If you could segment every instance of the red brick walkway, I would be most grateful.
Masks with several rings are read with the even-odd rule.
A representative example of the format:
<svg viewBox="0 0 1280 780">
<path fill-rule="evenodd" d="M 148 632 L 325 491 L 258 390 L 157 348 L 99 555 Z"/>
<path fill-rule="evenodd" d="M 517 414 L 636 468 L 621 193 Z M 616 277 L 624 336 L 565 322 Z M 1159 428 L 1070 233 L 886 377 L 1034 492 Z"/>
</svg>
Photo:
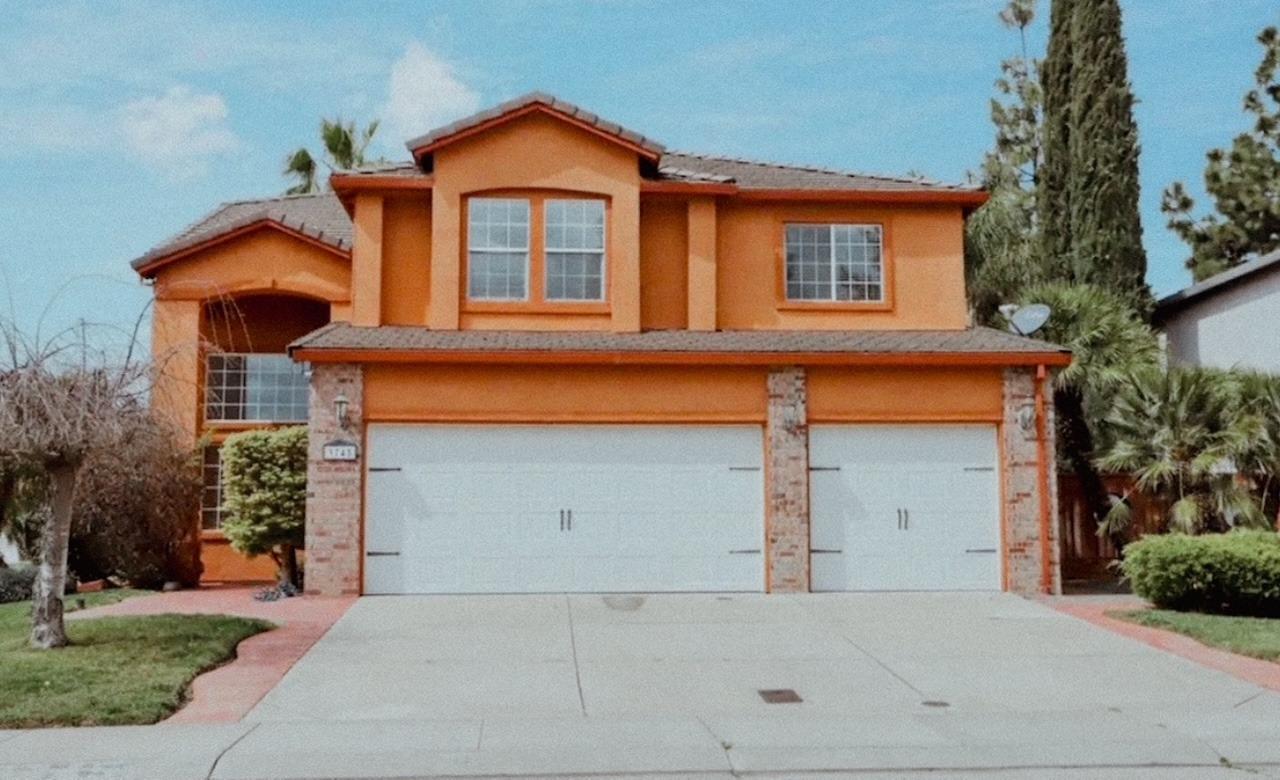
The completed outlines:
<svg viewBox="0 0 1280 780">
<path fill-rule="evenodd" d="M 165 723 L 214 723 L 239 721 L 265 695 L 355 601 L 354 597 L 328 598 L 312 596 L 290 598 L 272 602 L 260 602 L 252 599 L 256 588 L 216 587 L 136 597 L 113 605 L 73 613 L 76 618 L 170 614 L 223 614 L 263 619 L 280 627 L 247 639 L 240 644 L 235 661 L 197 677 L 191 685 L 191 701 L 168 719 Z"/>
<path fill-rule="evenodd" d="M 1239 655 L 1207 646 L 1192 638 L 1181 634 L 1134 624 L 1108 616 L 1106 612 L 1142 609 L 1148 606 L 1143 600 L 1131 596 L 1065 596 L 1044 598 L 1043 602 L 1057 610 L 1135 640 L 1271 690 L 1280 691 L 1280 664 Z"/>
</svg>

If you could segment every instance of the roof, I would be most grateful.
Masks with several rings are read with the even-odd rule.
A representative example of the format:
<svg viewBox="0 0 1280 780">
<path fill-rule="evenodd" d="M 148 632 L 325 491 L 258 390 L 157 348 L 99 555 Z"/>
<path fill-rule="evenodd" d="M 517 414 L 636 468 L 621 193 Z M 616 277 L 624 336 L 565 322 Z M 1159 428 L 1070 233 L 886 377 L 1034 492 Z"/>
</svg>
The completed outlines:
<svg viewBox="0 0 1280 780">
<path fill-rule="evenodd" d="M 636 333 L 438 330 L 414 326 L 360 327 L 337 321 L 303 337 L 289 345 L 290 354 L 305 353 L 307 359 L 323 358 L 324 353 L 364 353 L 360 359 L 373 360 L 410 357 L 452 359 L 468 356 L 492 359 L 498 356 L 535 358 L 571 354 L 586 358 L 663 358 L 682 363 L 681 357 L 700 359 L 710 355 L 737 356 L 750 359 L 773 356 L 809 356 L 815 359 L 899 356 L 988 357 L 993 364 L 1025 362 L 1066 363 L 1070 352 L 1056 345 L 985 327 L 946 331 L 714 331 L 662 330 Z"/>
<path fill-rule="evenodd" d="M 966 185 L 942 183 L 921 178 L 896 177 L 857 173 L 821 167 L 784 164 L 679 152 L 663 154 L 659 166 L 659 173 L 665 178 L 676 180 L 695 180 L 734 183 L 741 189 L 838 191 L 845 190 L 868 191 L 926 191 L 981 192 L 980 188 Z"/>
<path fill-rule="evenodd" d="M 1161 320 L 1195 303 L 1242 283 L 1269 269 L 1280 269 L 1280 250 L 1276 250 L 1230 269 L 1163 298 L 1156 303 L 1155 320 Z"/>
<path fill-rule="evenodd" d="M 604 135 L 646 151 L 655 157 L 663 153 L 664 147 L 658 142 L 547 93 L 534 91 L 434 129 L 421 136 L 408 140 L 405 146 L 417 156 L 419 152 L 439 145 L 447 140 L 492 122 L 533 109 L 542 108 L 571 119 Z"/>
<path fill-rule="evenodd" d="M 225 203 L 132 262 L 132 268 L 139 270 L 156 266 L 159 261 L 258 223 L 271 223 L 307 237 L 338 250 L 349 251 L 352 243 L 352 228 L 350 219 L 336 196 L 330 193 L 235 201 Z"/>
</svg>

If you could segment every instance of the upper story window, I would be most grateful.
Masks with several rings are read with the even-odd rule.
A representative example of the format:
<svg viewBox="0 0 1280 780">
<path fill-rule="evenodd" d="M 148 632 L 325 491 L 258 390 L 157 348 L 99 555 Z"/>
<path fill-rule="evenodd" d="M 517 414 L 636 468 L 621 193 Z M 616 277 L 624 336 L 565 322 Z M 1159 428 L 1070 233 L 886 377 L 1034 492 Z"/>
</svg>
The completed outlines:
<svg viewBox="0 0 1280 780">
<path fill-rule="evenodd" d="M 604 199 L 534 196 L 530 198 L 502 198 L 476 197 L 468 199 L 468 233 L 467 298 L 479 302 L 528 302 L 532 304 L 572 302 L 603 302 L 606 298 L 606 207 Z"/>
<path fill-rule="evenodd" d="M 468 236 L 468 294 L 470 298 L 480 300 L 527 300 L 530 241 L 530 208 L 528 200 L 499 198 L 472 198 L 469 203 Z"/>
<path fill-rule="evenodd" d="M 556 200 L 545 201 L 546 299 L 551 300 L 604 300 L 605 245 L 605 208 L 602 200 Z"/>
<path fill-rule="evenodd" d="M 294 363 L 287 355 L 217 353 L 208 356 L 206 380 L 205 419 L 211 422 L 305 422 L 308 417 L 308 383 L 305 364 Z"/>
<path fill-rule="evenodd" d="M 785 250 L 786 298 L 795 301 L 884 302 L 882 228 L 878 225 L 833 224 L 788 224 L 785 229 Z"/>
</svg>

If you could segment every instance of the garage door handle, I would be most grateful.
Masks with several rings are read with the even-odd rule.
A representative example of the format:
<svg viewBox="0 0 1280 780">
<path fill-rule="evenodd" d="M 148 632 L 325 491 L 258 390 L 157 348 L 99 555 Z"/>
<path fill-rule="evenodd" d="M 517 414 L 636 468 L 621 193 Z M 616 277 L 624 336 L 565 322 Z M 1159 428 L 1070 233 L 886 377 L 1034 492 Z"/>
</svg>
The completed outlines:
<svg viewBox="0 0 1280 780">
<path fill-rule="evenodd" d="M 977 554 L 980 553 L 993 554 L 997 552 L 996 548 L 972 548 L 964 550 L 967 553 Z"/>
<path fill-rule="evenodd" d="M 843 550 L 841 549 L 811 549 L 810 552 L 812 554 L 842 554 Z"/>
<path fill-rule="evenodd" d="M 560 511 L 559 509 L 560 529 L 562 532 L 566 530 L 565 525 L 565 510 L 561 509 Z"/>
<path fill-rule="evenodd" d="M 375 551 L 371 550 L 366 552 L 366 557 L 396 557 L 402 554 L 398 551 Z"/>
<path fill-rule="evenodd" d="M 757 549 L 746 549 L 730 550 L 728 554 L 759 554 L 762 552 L 761 549 L 755 548 Z"/>
</svg>

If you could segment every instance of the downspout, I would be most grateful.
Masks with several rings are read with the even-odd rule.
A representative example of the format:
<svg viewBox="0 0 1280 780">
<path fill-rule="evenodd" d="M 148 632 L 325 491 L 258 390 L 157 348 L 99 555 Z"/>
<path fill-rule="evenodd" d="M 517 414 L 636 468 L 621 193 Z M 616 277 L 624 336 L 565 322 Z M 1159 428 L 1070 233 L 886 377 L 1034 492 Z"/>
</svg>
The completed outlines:
<svg viewBox="0 0 1280 780">
<path fill-rule="evenodd" d="M 1051 537 L 1051 506 L 1049 492 L 1047 417 L 1045 389 L 1047 374 L 1046 365 L 1037 365 L 1034 389 L 1037 453 L 1037 487 L 1039 498 L 1039 521 L 1041 564 L 1041 591 L 1050 595 L 1053 591 L 1052 558 L 1050 545 Z"/>
</svg>

